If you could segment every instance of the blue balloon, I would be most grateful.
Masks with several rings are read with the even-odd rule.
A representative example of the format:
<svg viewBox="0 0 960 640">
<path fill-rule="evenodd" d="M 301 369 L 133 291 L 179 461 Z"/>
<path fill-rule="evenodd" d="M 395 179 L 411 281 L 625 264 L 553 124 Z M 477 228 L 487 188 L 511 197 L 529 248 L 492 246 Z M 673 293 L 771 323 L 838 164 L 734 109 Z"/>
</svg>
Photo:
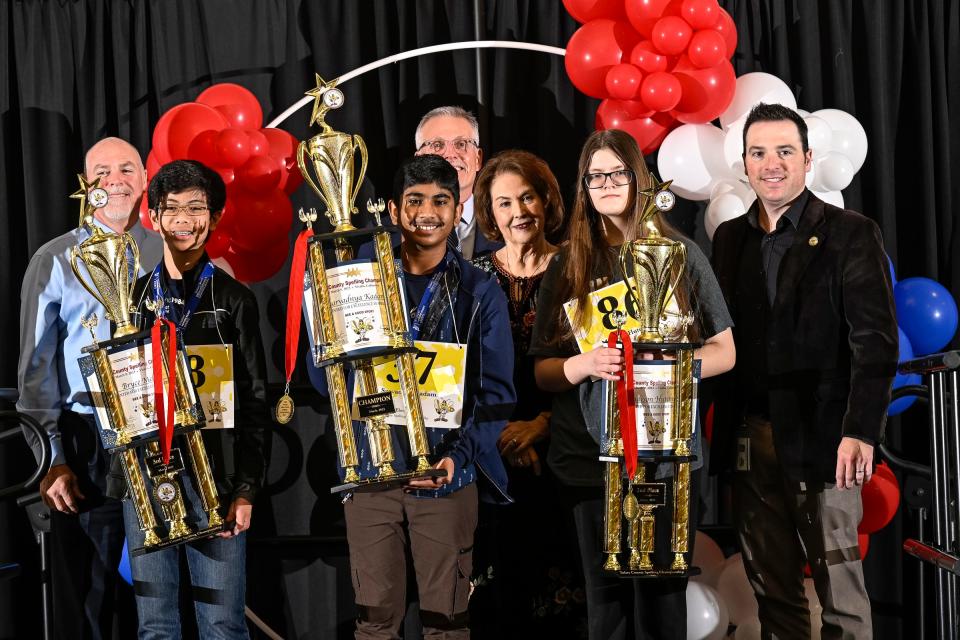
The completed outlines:
<svg viewBox="0 0 960 640">
<path fill-rule="evenodd" d="M 898 363 L 902 363 L 910 360 L 914 358 L 913 349 L 909 340 L 903 330 L 898 327 L 899 341 L 899 352 Z M 906 396 L 895 400 L 891 402 L 887 412 L 889 416 L 894 416 L 901 413 L 914 404 L 917 399 L 917 396 Z M 916 374 L 910 374 L 906 375 L 897 373 L 893 382 L 893 389 L 895 390 L 904 386 L 911 385 L 918 385 L 922 383 L 922 379 L 920 375 Z"/>
<path fill-rule="evenodd" d="M 894 289 L 898 325 L 908 337 L 916 355 L 920 356 L 936 352 L 948 344 L 955 334 L 958 323 L 958 311 L 957 304 L 948 290 L 932 279 L 916 277 L 900 281 Z"/>
<path fill-rule="evenodd" d="M 120 561 L 118 568 L 118 571 L 123 580 L 127 583 L 132 586 L 133 582 L 128 547 L 126 540 L 125 540 Z"/>
<path fill-rule="evenodd" d="M 890 257 L 889 254 L 885 254 L 888 262 L 889 271 L 891 279 L 892 286 L 896 286 L 897 282 L 894 266 Z"/>
</svg>

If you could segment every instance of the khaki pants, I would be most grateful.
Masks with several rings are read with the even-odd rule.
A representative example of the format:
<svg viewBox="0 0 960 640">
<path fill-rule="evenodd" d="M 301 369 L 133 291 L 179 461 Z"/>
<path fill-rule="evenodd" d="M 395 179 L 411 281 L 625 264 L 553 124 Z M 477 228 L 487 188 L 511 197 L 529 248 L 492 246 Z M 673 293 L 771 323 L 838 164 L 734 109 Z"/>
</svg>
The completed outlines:
<svg viewBox="0 0 960 640">
<path fill-rule="evenodd" d="M 745 427 L 750 440 L 750 470 L 735 472 L 733 486 L 734 514 L 747 575 L 758 601 L 763 639 L 810 638 L 810 620 L 803 584 L 804 562 L 809 562 L 818 597 L 823 608 L 821 637 L 825 640 L 842 639 L 866 640 L 872 637 L 870 605 L 865 588 L 858 543 L 857 527 L 862 515 L 860 488 L 842 491 L 827 483 L 804 483 L 787 477 L 777 462 L 770 421 L 748 416 Z"/>
<path fill-rule="evenodd" d="M 397 488 L 373 492 L 358 492 L 345 504 L 345 512 L 353 583 L 358 612 L 356 639 L 398 638 L 406 609 L 407 551 L 412 557 L 419 596 L 421 620 L 425 639 L 469 639 L 467 607 L 469 595 L 474 533 L 477 522 L 477 489 L 474 483 L 441 498 L 418 498 Z"/>
</svg>

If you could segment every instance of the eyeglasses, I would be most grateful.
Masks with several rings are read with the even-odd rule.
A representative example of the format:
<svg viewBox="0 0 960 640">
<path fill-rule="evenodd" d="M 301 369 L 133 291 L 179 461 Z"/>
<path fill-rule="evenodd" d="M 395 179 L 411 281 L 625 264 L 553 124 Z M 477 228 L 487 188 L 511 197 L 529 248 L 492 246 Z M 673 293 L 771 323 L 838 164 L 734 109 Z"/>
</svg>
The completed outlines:
<svg viewBox="0 0 960 640">
<path fill-rule="evenodd" d="M 589 189 L 597 189 L 605 187 L 608 177 L 614 186 L 624 186 L 630 184 L 634 179 L 634 172 L 628 169 L 616 170 L 618 171 L 586 174 L 583 178 L 584 185 Z"/>
<path fill-rule="evenodd" d="M 164 206 L 161 210 L 161 215 L 163 216 L 172 217 L 182 212 L 192 217 L 198 217 L 202 216 L 209 211 L 209 207 L 205 205 L 193 204 L 176 206 L 170 205 Z"/>
<path fill-rule="evenodd" d="M 479 147 L 478 142 L 472 139 L 458 138 L 451 140 L 447 140 L 439 138 L 423 142 L 417 150 L 418 153 L 423 152 L 427 152 L 440 155 L 450 144 L 456 152 L 462 154 L 467 152 L 471 146 Z"/>
</svg>

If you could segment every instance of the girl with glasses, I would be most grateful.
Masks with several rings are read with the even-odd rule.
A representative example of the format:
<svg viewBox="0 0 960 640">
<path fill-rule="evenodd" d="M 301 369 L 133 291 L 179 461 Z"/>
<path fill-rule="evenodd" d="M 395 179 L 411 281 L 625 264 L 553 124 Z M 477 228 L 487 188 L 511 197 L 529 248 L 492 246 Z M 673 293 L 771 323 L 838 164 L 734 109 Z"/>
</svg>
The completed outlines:
<svg viewBox="0 0 960 640">
<path fill-rule="evenodd" d="M 591 133 L 581 152 L 577 187 L 569 227 L 569 239 L 552 261 L 540 289 L 537 315 L 529 354 L 535 357 L 535 377 L 540 388 L 553 393 L 550 446 L 547 460 L 573 513 L 586 584 L 589 638 L 593 639 L 658 638 L 686 638 L 686 578 L 624 579 L 604 570 L 604 467 L 600 460 L 599 428 L 602 412 L 600 393 L 604 381 L 617 381 L 626 366 L 620 350 L 603 346 L 580 354 L 574 339 L 574 327 L 568 320 L 562 304 L 575 298 L 581 311 L 573 319 L 574 324 L 584 326 L 589 293 L 623 279 L 617 258 L 622 244 L 649 233 L 638 223 L 646 198 L 639 193 L 656 185 L 633 138 L 621 130 L 608 130 Z M 687 339 L 704 343 L 693 356 L 701 361 L 702 379 L 731 369 L 735 359 L 730 316 L 709 263 L 698 247 L 668 224 L 661 212 L 651 219 L 661 235 L 682 242 L 686 248 L 685 272 L 675 293 L 676 311 L 673 319 L 691 314 L 694 322 L 687 330 Z M 672 510 L 668 507 L 656 510 L 654 566 L 669 567 L 671 557 Z M 672 503 L 669 479 L 663 480 L 673 465 L 647 465 L 647 478 L 667 484 L 667 505 Z M 692 505 L 689 521 L 695 528 L 700 461 L 694 463 L 691 485 Z M 637 359 L 661 359 L 662 354 L 635 353 Z M 693 453 L 699 453 L 699 442 L 693 442 Z M 688 564 L 692 555 L 692 536 Z"/>
</svg>

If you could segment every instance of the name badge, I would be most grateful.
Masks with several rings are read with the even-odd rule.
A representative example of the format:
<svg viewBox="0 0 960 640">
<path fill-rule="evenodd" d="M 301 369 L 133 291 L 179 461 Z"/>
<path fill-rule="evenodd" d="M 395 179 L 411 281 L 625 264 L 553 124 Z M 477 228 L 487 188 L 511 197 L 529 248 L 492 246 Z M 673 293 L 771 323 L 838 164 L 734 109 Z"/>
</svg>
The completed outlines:
<svg viewBox="0 0 960 640">
<path fill-rule="evenodd" d="M 206 424 L 204 428 L 235 428 L 235 398 L 232 345 L 210 344 L 208 345 L 190 345 L 186 347 L 188 364 L 191 376 L 204 411 Z"/>
<path fill-rule="evenodd" d="M 415 345 L 421 352 L 415 356 L 415 366 L 424 423 L 427 428 L 455 429 L 461 427 L 462 419 L 467 345 L 422 341 L 415 341 Z M 401 392 L 396 361 L 392 360 L 375 364 L 374 370 L 378 392 L 389 392 L 393 397 L 394 411 L 385 416 L 387 424 L 406 425 L 406 406 Z M 354 420 L 360 419 L 356 404 L 354 403 Z M 354 398 L 357 394 L 357 384 L 355 384 Z"/>
</svg>

